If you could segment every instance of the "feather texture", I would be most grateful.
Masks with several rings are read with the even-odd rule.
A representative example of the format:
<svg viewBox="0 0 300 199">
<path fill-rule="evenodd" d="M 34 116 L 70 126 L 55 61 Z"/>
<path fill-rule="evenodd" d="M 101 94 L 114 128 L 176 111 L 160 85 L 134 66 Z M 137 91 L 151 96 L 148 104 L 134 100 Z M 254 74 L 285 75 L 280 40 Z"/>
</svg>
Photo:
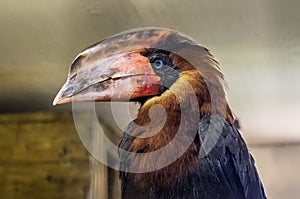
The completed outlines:
<svg viewBox="0 0 300 199">
<path fill-rule="evenodd" d="M 151 181 L 142 186 L 135 181 L 135 175 L 139 174 L 121 172 L 120 176 L 122 183 L 122 195 L 123 199 L 132 198 L 162 199 L 166 198 L 191 199 L 189 198 L 211 199 L 262 199 L 266 198 L 262 184 L 260 180 L 252 157 L 248 150 L 246 145 L 237 129 L 231 123 L 227 121 L 220 115 L 204 116 L 200 122 L 197 136 L 194 141 L 193 145 L 198 145 L 197 150 L 194 154 L 193 158 L 197 159 L 196 169 L 193 169 L 189 172 L 181 179 L 176 179 L 176 173 L 173 173 L 173 182 L 167 186 L 154 185 Z M 203 158 L 200 151 L 210 147 L 211 139 L 215 138 L 213 135 L 221 126 L 221 132 L 216 143 L 210 151 Z M 129 135 L 126 131 L 120 143 L 120 148 L 127 148 L 131 145 L 134 138 Z M 168 167 L 168 171 L 164 170 L 163 172 L 171 172 L 172 168 Z M 128 158 L 120 155 L 121 160 Z M 151 171 L 149 173 L 145 175 L 151 175 Z M 129 128 L 127 130 L 133 130 Z"/>
</svg>

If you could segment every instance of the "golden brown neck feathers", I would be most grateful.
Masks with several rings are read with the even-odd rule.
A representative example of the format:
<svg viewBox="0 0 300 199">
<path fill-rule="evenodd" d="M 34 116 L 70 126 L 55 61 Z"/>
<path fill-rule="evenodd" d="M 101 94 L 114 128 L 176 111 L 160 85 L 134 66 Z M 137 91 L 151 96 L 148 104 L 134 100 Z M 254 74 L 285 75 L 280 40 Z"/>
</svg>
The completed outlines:
<svg viewBox="0 0 300 199">
<path fill-rule="evenodd" d="M 146 125 L 150 122 L 149 111 L 153 105 L 161 105 L 166 111 L 168 116 L 173 118 L 171 122 L 174 122 L 175 118 L 180 116 L 179 112 L 183 109 L 188 109 L 188 111 L 191 115 L 195 115 L 194 113 L 198 111 L 200 112 L 200 118 L 197 118 L 197 121 L 205 115 L 220 114 L 224 116 L 229 122 L 233 122 L 234 118 L 226 99 L 223 83 L 223 74 L 219 71 L 217 63 L 207 51 L 207 54 L 206 62 L 199 64 L 205 65 L 198 68 L 193 67 L 191 64 L 181 57 L 173 53 L 170 55 L 173 59 L 180 73 L 179 77 L 171 87 L 159 96 L 152 97 L 144 103 L 139 110 L 138 116 L 136 122 L 142 125 Z M 192 96 L 196 96 L 198 102 L 198 106 L 195 106 L 191 100 Z"/>
<path fill-rule="evenodd" d="M 193 67 L 187 62 L 174 54 L 174 61 L 181 69 L 185 67 L 185 70 L 180 72 L 180 76 L 170 88 L 162 93 L 161 95 L 150 98 L 140 107 L 137 118 L 134 122 L 138 125 L 148 130 L 141 133 L 140 129 L 136 129 L 130 134 L 137 137 L 141 136 L 145 138 L 136 138 L 133 142 L 130 151 L 135 152 L 149 152 L 157 150 L 167 145 L 174 137 L 178 131 L 178 127 L 181 125 L 187 133 L 186 137 L 190 131 L 197 130 L 200 119 L 205 115 L 220 114 L 224 116 L 226 120 L 232 123 L 233 121 L 233 115 L 227 103 L 223 86 L 220 78 L 215 75 L 211 76 L 206 75 L 206 79 L 204 79 L 201 73 Z M 164 119 L 162 109 L 151 109 L 157 105 L 158 105 L 165 110 L 165 117 Z M 182 121 L 182 113 L 188 118 L 188 121 Z M 196 97 L 196 103 L 192 99 Z M 211 100 L 212 96 L 216 99 Z"/>
</svg>

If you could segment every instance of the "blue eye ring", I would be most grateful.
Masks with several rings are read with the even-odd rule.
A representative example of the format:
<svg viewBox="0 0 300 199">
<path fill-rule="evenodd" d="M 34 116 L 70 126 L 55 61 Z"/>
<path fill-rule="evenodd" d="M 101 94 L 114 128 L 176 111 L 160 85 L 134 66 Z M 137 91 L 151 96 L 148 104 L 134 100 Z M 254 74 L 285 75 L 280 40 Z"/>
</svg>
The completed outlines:
<svg viewBox="0 0 300 199">
<path fill-rule="evenodd" d="M 153 62 L 153 66 L 157 69 L 160 69 L 164 64 L 162 60 L 160 59 L 158 59 Z"/>
</svg>

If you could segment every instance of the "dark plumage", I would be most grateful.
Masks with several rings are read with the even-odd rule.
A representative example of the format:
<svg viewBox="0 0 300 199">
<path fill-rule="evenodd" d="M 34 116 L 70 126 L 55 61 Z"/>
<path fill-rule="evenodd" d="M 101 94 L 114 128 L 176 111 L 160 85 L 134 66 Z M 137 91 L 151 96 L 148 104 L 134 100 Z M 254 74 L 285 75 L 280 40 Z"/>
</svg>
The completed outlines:
<svg viewBox="0 0 300 199">
<path fill-rule="evenodd" d="M 136 119 L 129 124 L 120 141 L 120 177 L 122 185 L 122 198 L 150 198 L 161 199 L 165 198 L 238 199 L 262 199 L 266 197 L 251 155 L 237 128 L 232 112 L 227 102 L 223 85 L 224 80 L 218 64 L 208 50 L 182 34 L 166 29 L 144 29 L 123 33 L 103 41 L 87 49 L 80 54 L 72 65 L 68 81 L 55 99 L 54 104 L 71 102 L 73 96 L 76 101 L 106 101 L 112 99 L 138 101 L 141 105 Z M 159 155 L 154 159 L 140 155 L 159 151 L 169 145 L 167 156 Z M 152 167 L 177 156 L 179 157 L 167 165 L 153 171 Z M 160 110 L 152 111 L 155 104 L 163 107 L 167 115 L 164 119 Z M 148 171 L 146 172 L 129 172 L 135 169 Z"/>
<path fill-rule="evenodd" d="M 211 116 L 204 116 L 199 123 L 198 134 L 188 152 L 190 156 L 189 162 L 180 159 L 173 163 L 169 166 L 158 171 L 142 174 L 135 174 L 122 172 L 120 176 L 122 183 L 122 188 L 123 198 L 176 198 L 181 199 L 185 198 L 226 199 L 255 199 L 266 198 L 263 187 L 256 170 L 252 156 L 249 153 L 246 145 L 237 129 L 231 123 L 227 121 L 221 116 L 216 114 Z M 223 126 L 221 134 L 216 144 L 209 153 L 205 157 L 201 158 L 199 156 L 200 145 L 212 134 L 214 134 L 214 130 L 219 128 Z M 125 133 L 120 143 L 120 147 L 124 147 L 125 149 L 129 149 L 134 139 Z M 181 162 L 185 162 L 187 171 L 181 178 L 178 178 L 178 170 L 171 167 L 180 167 Z M 211 123 L 211 117 L 214 122 L 212 130 L 208 128 Z M 121 153 L 121 158 L 126 159 L 126 158 Z M 204 143 L 201 147 L 205 147 Z"/>
</svg>

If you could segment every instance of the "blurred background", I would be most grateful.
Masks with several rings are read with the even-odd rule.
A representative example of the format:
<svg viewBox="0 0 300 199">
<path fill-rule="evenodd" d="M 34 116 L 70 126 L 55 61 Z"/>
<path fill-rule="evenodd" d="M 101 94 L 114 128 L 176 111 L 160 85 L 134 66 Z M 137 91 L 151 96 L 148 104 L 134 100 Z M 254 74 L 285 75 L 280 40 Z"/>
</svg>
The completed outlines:
<svg viewBox="0 0 300 199">
<path fill-rule="evenodd" d="M 52 102 L 56 94 L 66 79 L 70 63 L 82 49 L 107 37 L 128 29 L 149 26 L 156 26 L 170 28 L 187 34 L 209 49 L 220 63 L 228 85 L 228 98 L 233 109 L 241 123 L 243 135 L 253 154 L 268 196 L 272 199 L 299 198 L 300 192 L 300 77 L 300 12 L 300 0 L 255 0 L 251 1 L 229 0 L 225 1 L 191 0 L 182 1 L 176 0 L 55 0 L 48 1 L 40 0 L 22 1 L 18 0 L 0 0 L 0 105 L 0 198 L 42 198 L 65 198 L 83 198 L 92 197 L 87 193 L 92 189 L 101 189 L 101 198 L 117 198 L 118 183 L 112 179 L 117 178 L 114 172 L 93 161 L 79 139 L 74 127 L 70 105 L 52 107 Z M 99 105 L 99 118 L 108 129 L 113 128 L 109 117 L 110 105 Z M 131 118 L 120 116 L 120 121 L 126 124 Z M 92 177 L 94 172 L 106 174 L 97 178 Z M 133 113 L 136 107 L 131 105 Z M 115 184 L 117 188 L 109 186 Z"/>
</svg>

